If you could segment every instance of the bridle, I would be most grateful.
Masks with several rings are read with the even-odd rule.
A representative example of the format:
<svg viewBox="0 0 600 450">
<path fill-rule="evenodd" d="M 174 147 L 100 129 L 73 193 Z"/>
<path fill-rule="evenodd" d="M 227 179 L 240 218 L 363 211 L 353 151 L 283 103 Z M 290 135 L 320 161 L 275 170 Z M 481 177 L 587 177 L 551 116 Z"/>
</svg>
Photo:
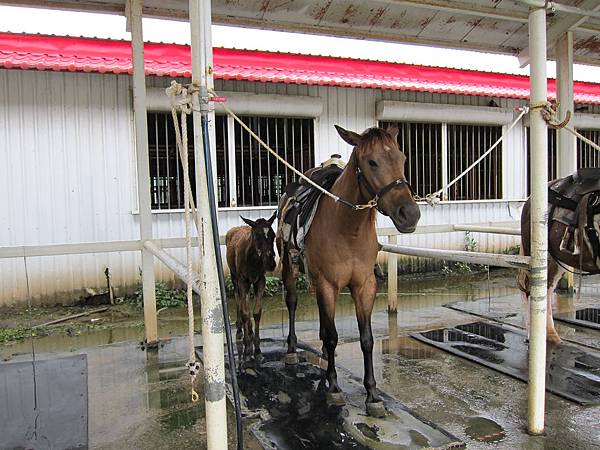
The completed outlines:
<svg viewBox="0 0 600 450">
<path fill-rule="evenodd" d="M 395 180 L 386 185 L 378 191 L 374 190 L 360 169 L 357 164 L 356 174 L 359 187 L 364 186 L 372 198 L 364 205 L 355 205 L 341 199 L 338 200 L 346 205 L 351 207 L 356 210 L 371 208 L 376 208 L 382 215 L 388 216 L 388 214 L 379 208 L 378 202 L 386 193 L 399 186 L 406 185 L 413 196 L 414 196 L 414 191 L 412 187 L 404 177 Z"/>
</svg>

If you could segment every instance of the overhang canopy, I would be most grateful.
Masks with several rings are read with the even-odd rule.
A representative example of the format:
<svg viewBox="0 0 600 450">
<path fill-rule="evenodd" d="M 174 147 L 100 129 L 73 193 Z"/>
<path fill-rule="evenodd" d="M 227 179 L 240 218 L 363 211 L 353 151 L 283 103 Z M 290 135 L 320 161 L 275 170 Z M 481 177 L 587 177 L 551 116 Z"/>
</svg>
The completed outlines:
<svg viewBox="0 0 600 450">
<path fill-rule="evenodd" d="M 374 61 L 281 53 L 214 48 L 214 78 L 293 84 L 321 85 L 413 91 L 526 99 L 529 95 L 529 77 L 522 76 Z M 131 46 L 128 41 L 5 33 L 0 33 L 0 68 L 111 73 L 132 73 Z M 176 77 L 180 76 L 191 77 L 190 48 L 184 45 L 153 43 L 146 43 L 144 47 L 145 70 L 147 75 Z M 574 86 L 574 98 L 577 103 L 590 104 L 600 104 L 600 84 L 576 82 Z M 556 98 L 556 80 L 548 80 L 549 98 Z"/>
<path fill-rule="evenodd" d="M 470 0 L 458 1 L 436 0 L 298 0 L 291 1 L 270 0 L 212 0 L 213 23 L 349 37 L 396 42 L 411 43 L 451 48 L 477 50 L 521 56 L 526 60 L 528 42 L 527 13 L 528 7 L 524 2 L 511 0 Z M 552 58 L 554 41 L 565 31 L 571 29 L 574 33 L 574 62 L 598 65 L 600 61 L 600 18 L 577 15 L 558 10 L 547 12 L 549 54 Z M 12 0 L 14 5 L 125 14 L 125 0 Z M 188 20 L 188 0 L 144 0 L 144 14 L 154 17 Z M 560 4 L 574 6 L 587 10 L 600 9 L 600 0 L 560 0 Z"/>
</svg>

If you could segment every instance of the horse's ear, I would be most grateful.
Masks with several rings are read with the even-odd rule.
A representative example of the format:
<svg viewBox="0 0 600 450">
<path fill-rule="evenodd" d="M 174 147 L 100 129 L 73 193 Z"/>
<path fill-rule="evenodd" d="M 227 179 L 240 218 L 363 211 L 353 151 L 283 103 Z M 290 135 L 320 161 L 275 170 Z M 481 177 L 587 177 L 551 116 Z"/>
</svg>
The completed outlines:
<svg viewBox="0 0 600 450">
<path fill-rule="evenodd" d="M 347 130 L 343 128 L 338 125 L 334 125 L 335 128 L 338 133 L 343 140 L 349 144 L 353 146 L 359 145 L 358 144 L 360 140 L 360 135 L 354 132 Z"/>
<path fill-rule="evenodd" d="M 277 211 L 275 211 L 271 217 L 267 220 L 270 226 L 272 225 L 274 221 L 277 216 Z"/>
<path fill-rule="evenodd" d="M 399 134 L 399 129 L 396 127 L 390 127 L 385 130 L 394 138 L 392 139 L 397 140 L 398 132 Z"/>
<path fill-rule="evenodd" d="M 248 225 L 255 228 L 256 222 L 246 218 L 240 215 L 240 218 Z"/>
</svg>

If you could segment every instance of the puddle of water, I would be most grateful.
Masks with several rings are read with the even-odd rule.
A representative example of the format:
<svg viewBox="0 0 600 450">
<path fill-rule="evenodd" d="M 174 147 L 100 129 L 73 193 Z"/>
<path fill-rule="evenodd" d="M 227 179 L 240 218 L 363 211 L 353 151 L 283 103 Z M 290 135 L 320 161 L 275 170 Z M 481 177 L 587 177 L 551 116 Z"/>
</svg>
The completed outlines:
<svg viewBox="0 0 600 450">
<path fill-rule="evenodd" d="M 493 420 L 482 417 L 474 417 L 468 420 L 468 426 L 465 430 L 465 432 L 468 436 L 477 441 L 487 443 L 497 443 L 503 441 L 506 436 L 504 429 Z"/>
</svg>

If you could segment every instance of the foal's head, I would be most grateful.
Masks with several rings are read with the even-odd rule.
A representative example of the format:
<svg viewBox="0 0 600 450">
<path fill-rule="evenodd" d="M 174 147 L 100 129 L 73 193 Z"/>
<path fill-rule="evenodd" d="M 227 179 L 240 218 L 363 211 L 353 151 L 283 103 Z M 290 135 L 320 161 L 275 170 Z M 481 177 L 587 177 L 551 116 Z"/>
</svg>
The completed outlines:
<svg viewBox="0 0 600 450">
<path fill-rule="evenodd" d="M 366 197 L 371 198 L 378 197 L 378 210 L 391 218 L 398 231 L 405 233 L 413 232 L 420 218 L 419 208 L 414 199 L 412 191 L 406 179 L 404 170 L 406 157 L 399 147 L 397 141 L 398 128 L 390 128 L 386 130 L 379 128 L 369 128 L 362 135 L 336 126 L 337 131 L 346 142 L 355 147 L 351 157 L 355 163 L 359 180 L 359 187 Z"/>
<path fill-rule="evenodd" d="M 264 268 L 268 271 L 273 271 L 276 266 L 274 255 L 274 244 L 275 234 L 272 229 L 272 225 L 276 217 L 276 212 L 268 219 L 260 218 L 255 221 L 240 216 L 242 220 L 252 228 L 252 234 L 254 249 L 261 260 Z"/>
</svg>

